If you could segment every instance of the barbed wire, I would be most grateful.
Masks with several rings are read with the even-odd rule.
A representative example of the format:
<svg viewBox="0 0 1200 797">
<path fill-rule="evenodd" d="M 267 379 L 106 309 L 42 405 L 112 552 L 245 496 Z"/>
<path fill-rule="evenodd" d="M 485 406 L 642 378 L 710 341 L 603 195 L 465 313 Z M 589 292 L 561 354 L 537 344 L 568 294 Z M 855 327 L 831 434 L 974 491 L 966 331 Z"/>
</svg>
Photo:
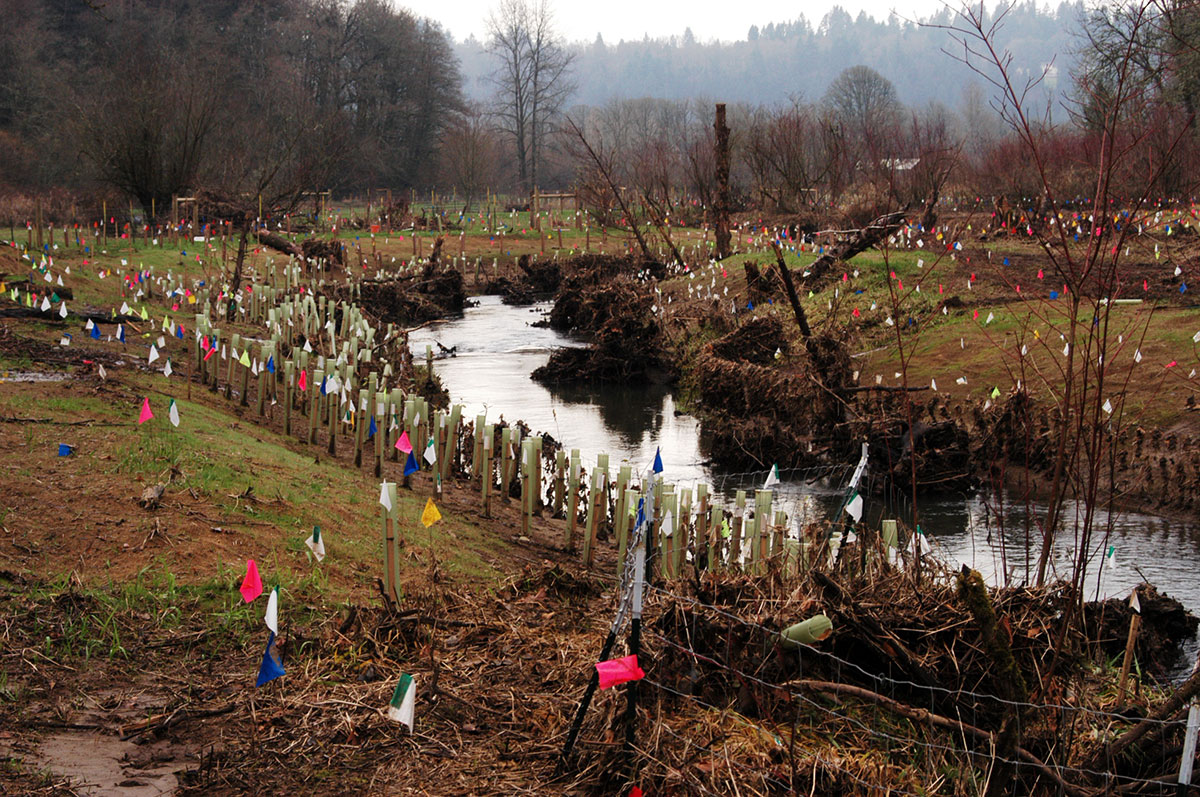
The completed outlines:
<svg viewBox="0 0 1200 797">
<path fill-rule="evenodd" d="M 841 713 L 822 705 L 800 692 L 789 689 L 783 684 L 772 683 L 733 667 L 728 666 L 686 648 L 652 629 L 647 629 L 650 635 L 684 652 L 691 652 L 716 666 L 733 674 L 739 678 L 747 680 L 773 690 L 782 690 L 791 696 L 836 719 L 853 724 L 869 735 L 898 743 L 913 744 L 942 752 L 960 754 L 964 752 L 974 755 L 978 754 L 934 742 L 908 737 L 902 737 L 870 726 L 858 719 Z M 1060 772 L 1124 781 L 1126 785 L 1145 785 L 1158 782 L 1150 780 L 1082 767 L 1046 763 L 1045 768 Z M 1015 767 L 1029 769 L 1041 772 L 1043 768 L 1030 761 L 1008 759 L 992 754 L 989 758 Z M 676 694 L 715 710 L 722 710 L 693 696 L 672 690 Z"/>
<path fill-rule="evenodd" d="M 1151 718 L 1139 718 L 1082 706 L 1051 703 L 1037 703 L 1007 699 L 997 695 L 965 689 L 953 689 L 932 684 L 924 684 L 904 679 L 891 678 L 868 670 L 856 663 L 840 657 L 833 653 L 802 642 L 796 642 L 799 647 L 816 655 L 836 662 L 861 674 L 877 683 L 940 693 L 950 696 L 967 696 L 983 701 L 991 701 L 1012 707 L 1085 713 L 1122 722 L 1144 722 L 1166 726 L 1184 726 L 1183 720 L 1158 720 Z M 685 601 L 713 612 L 742 625 L 759 631 L 770 637 L 778 637 L 780 630 L 771 629 L 738 616 L 713 605 L 704 603 L 693 597 L 676 593 L 648 583 L 645 587 L 648 591 Z"/>
<path fill-rule="evenodd" d="M 906 797 L 923 797 L 922 795 L 899 788 L 890 784 L 872 783 L 862 779 L 849 770 L 814 753 L 813 758 L 820 762 L 848 775 L 861 785 L 887 789 L 890 794 Z M 649 677 L 643 677 L 642 682 L 666 692 L 691 701 L 708 710 L 724 713 L 728 711 L 698 698 L 684 693 Z M 675 737 L 711 752 L 711 748 L 681 736 L 665 723 L 660 723 L 659 726 Z M 752 727 L 775 738 L 779 735 L 739 713 L 737 717 Z M 753 768 L 738 763 L 738 768 L 748 770 Z"/>
</svg>

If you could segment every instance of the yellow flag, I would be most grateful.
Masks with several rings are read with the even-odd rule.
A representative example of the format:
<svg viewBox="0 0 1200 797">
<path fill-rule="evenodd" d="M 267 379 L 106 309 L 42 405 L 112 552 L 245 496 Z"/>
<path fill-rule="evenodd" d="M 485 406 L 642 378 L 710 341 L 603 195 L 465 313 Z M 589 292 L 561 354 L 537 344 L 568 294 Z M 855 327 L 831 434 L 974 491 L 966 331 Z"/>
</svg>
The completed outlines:
<svg viewBox="0 0 1200 797">
<path fill-rule="evenodd" d="M 241 365 L 247 368 L 251 368 L 251 362 L 248 356 L 248 350 L 243 350 L 239 361 Z"/>
<path fill-rule="evenodd" d="M 441 519 L 441 514 L 430 497 L 422 513 L 421 522 L 428 528 Z"/>
</svg>

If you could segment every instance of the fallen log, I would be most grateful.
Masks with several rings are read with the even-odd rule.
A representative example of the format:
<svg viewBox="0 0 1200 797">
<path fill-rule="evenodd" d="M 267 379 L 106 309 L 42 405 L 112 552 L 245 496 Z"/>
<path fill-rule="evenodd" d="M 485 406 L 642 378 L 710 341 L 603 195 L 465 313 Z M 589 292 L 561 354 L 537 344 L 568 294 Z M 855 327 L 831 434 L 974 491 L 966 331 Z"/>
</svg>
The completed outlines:
<svg viewBox="0 0 1200 797">
<path fill-rule="evenodd" d="M 300 246 L 277 234 L 264 230 L 258 230 L 255 235 L 258 241 L 265 246 L 280 252 L 299 258 L 304 258 L 304 253 Z"/>
<path fill-rule="evenodd" d="M 1146 718 L 1100 749 L 1089 759 L 1086 765 L 1088 769 L 1100 769 L 1109 761 L 1130 746 L 1147 736 L 1147 741 L 1154 739 L 1163 731 L 1164 723 L 1181 711 L 1188 702 L 1200 692 L 1200 660 L 1198 665 L 1188 679 L 1156 710 Z"/>
<path fill-rule="evenodd" d="M 810 264 L 805 270 L 805 277 L 812 283 L 819 282 L 823 276 L 829 272 L 836 263 L 846 261 L 879 243 L 883 238 L 899 229 L 903 225 L 907 208 L 880 216 L 867 225 L 858 230 L 846 240 L 828 247 L 826 252 Z"/>
</svg>

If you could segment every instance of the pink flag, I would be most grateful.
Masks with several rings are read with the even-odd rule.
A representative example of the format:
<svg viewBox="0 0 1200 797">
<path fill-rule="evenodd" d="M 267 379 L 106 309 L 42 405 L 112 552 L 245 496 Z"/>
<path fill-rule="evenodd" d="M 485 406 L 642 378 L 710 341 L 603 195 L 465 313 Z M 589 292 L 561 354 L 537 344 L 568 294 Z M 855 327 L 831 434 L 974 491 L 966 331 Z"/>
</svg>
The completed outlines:
<svg viewBox="0 0 1200 797">
<path fill-rule="evenodd" d="M 302 369 L 300 373 L 299 379 L 298 386 L 301 391 L 306 391 L 307 381 L 306 370 Z"/>
<path fill-rule="evenodd" d="M 623 658 L 599 662 L 595 666 L 599 675 L 599 685 L 601 689 L 606 689 L 619 684 L 643 678 L 645 674 L 638 664 L 636 655 L 630 655 Z"/>
<path fill-rule="evenodd" d="M 142 424 L 150 420 L 154 417 L 149 404 L 148 397 L 144 399 L 144 403 L 137 423 Z"/>
<path fill-rule="evenodd" d="M 397 441 L 395 445 L 396 448 L 405 453 L 411 453 L 413 450 L 412 446 L 406 430 L 405 430 Z"/>
<path fill-rule="evenodd" d="M 246 575 L 240 589 L 241 593 L 246 603 L 251 602 L 263 593 L 263 585 L 254 559 L 248 559 Z"/>
</svg>

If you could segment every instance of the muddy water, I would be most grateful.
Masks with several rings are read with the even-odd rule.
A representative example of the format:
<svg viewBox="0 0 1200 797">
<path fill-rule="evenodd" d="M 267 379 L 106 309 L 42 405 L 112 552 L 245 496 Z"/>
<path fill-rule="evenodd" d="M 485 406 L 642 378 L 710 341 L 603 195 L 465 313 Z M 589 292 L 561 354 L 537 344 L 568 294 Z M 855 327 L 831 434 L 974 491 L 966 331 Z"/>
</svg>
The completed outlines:
<svg viewBox="0 0 1200 797">
<path fill-rule="evenodd" d="M 457 348 L 457 357 L 440 359 L 434 364 L 455 403 L 465 404 L 469 419 L 486 410 L 490 421 L 523 419 L 534 432 L 550 433 L 568 448 L 580 448 L 585 466 L 594 464 L 596 453 L 608 452 L 614 464 L 626 461 L 640 469 L 648 466 L 660 446 L 667 479 L 678 484 L 707 483 L 728 499 L 736 489 L 760 487 L 767 473 L 731 474 L 712 470 L 701 451 L 699 425 L 693 417 L 676 415 L 673 397 L 664 387 L 642 386 L 548 389 L 534 382 L 528 375 L 546 361 L 553 347 L 581 344 L 551 330 L 530 327 L 549 307 L 507 308 L 495 297 L 483 297 L 460 318 L 414 331 L 409 340 L 415 356 L 422 360 L 427 342 Z M 1112 519 L 1110 538 L 1093 541 L 1088 596 L 1122 596 L 1144 579 L 1182 601 L 1192 612 L 1200 612 L 1200 527 L 1188 520 L 1124 512 Z M 919 506 L 922 525 L 947 560 L 971 564 L 995 582 L 1022 583 L 1027 572 L 1025 508 L 1009 499 L 1001 508 L 979 497 L 926 500 Z M 794 519 L 822 518 L 838 511 L 842 484 L 854 462 L 847 464 L 846 472 L 814 483 L 787 479 L 777 489 L 777 499 Z M 1057 537 L 1052 564 L 1061 575 L 1069 572 L 1074 522 L 1067 522 Z M 910 509 L 867 502 L 866 519 L 875 524 L 881 516 L 907 516 Z M 1097 565 L 1109 545 L 1116 550 L 1104 568 Z M 1102 515 L 1096 524 L 1102 536 L 1108 519 Z M 1029 555 L 1035 567 L 1037 542 Z"/>
</svg>

